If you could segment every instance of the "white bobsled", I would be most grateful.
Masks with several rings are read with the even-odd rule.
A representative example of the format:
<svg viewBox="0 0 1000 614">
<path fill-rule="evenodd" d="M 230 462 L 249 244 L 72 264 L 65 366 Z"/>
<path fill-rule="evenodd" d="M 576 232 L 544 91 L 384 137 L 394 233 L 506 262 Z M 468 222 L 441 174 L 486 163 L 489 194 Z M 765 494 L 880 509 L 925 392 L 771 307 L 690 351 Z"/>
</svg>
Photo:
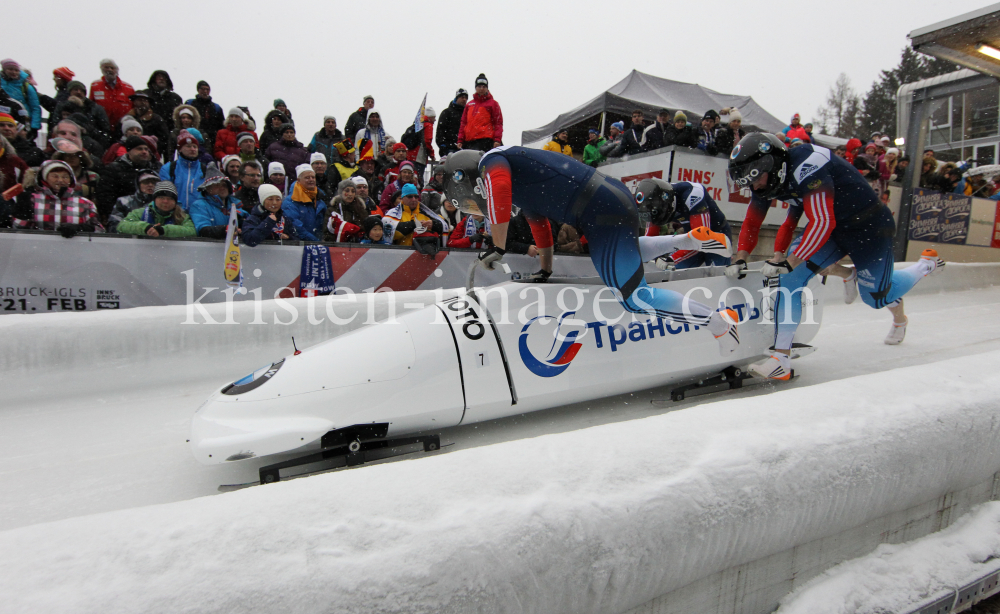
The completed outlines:
<svg viewBox="0 0 1000 614">
<path fill-rule="evenodd" d="M 708 331 L 646 315 L 626 312 L 599 279 L 552 280 L 545 284 L 510 282 L 488 287 L 338 337 L 282 359 L 218 390 L 195 412 L 190 447 L 198 460 L 209 465 L 297 451 L 311 456 L 261 470 L 261 481 L 278 480 L 278 469 L 381 447 L 421 443 L 430 451 L 439 445 L 436 437 L 411 437 L 416 434 L 650 388 L 717 373 L 732 365 L 744 365 L 766 355 L 774 340 L 766 279 L 754 271 L 738 282 L 723 276 L 724 267 L 706 267 L 682 271 L 646 273 L 651 286 L 670 288 L 704 304 L 732 307 L 741 317 L 739 350 L 722 358 L 718 343 Z M 817 333 L 823 312 L 818 291 L 803 295 L 804 318 L 794 341 L 807 344 Z"/>
</svg>

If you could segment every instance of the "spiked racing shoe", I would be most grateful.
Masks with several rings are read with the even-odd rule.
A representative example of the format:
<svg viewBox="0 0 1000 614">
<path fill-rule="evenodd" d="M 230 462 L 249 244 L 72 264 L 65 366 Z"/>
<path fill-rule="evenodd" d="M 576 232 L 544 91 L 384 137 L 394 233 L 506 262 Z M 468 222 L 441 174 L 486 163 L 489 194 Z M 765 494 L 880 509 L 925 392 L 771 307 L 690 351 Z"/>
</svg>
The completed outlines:
<svg viewBox="0 0 1000 614">
<path fill-rule="evenodd" d="M 716 254 L 726 257 L 732 257 L 732 248 L 728 237 L 724 234 L 712 231 L 707 227 L 702 226 L 694 229 L 688 233 L 688 237 L 698 243 L 697 251 Z"/>
<path fill-rule="evenodd" d="M 904 322 L 900 323 L 893 322 L 890 330 L 884 341 L 885 344 L 890 345 L 898 345 L 902 343 L 905 337 L 906 329 L 908 322 L 908 317 Z"/>
<path fill-rule="evenodd" d="M 919 262 L 927 267 L 927 271 L 924 275 L 929 275 L 944 267 L 946 263 L 938 254 L 935 249 L 928 248 L 923 251 L 919 260 Z"/>
<path fill-rule="evenodd" d="M 738 331 L 738 315 L 733 309 L 728 309 L 718 312 L 720 316 L 728 325 L 727 330 L 720 335 L 714 337 L 719 341 L 720 355 L 727 356 L 733 353 L 738 349 L 740 342 Z"/>
<path fill-rule="evenodd" d="M 857 299 L 859 294 L 857 280 L 857 270 L 853 269 L 849 277 L 844 280 L 844 293 L 845 291 L 844 302 L 847 304 L 851 304 Z"/>
<path fill-rule="evenodd" d="M 790 357 L 780 352 L 776 352 L 766 359 L 757 363 L 752 364 L 747 368 L 753 376 L 765 379 L 786 381 L 792 378 L 792 371 L 790 363 Z"/>
</svg>

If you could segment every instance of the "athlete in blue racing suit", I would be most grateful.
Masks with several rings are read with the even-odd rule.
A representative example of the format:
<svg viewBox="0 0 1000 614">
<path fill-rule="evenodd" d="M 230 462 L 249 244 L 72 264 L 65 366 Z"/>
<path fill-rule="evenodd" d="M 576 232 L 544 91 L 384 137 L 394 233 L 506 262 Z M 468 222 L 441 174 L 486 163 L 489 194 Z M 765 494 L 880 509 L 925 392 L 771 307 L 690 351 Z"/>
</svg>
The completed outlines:
<svg viewBox="0 0 1000 614">
<path fill-rule="evenodd" d="M 641 180 L 640 184 L 651 182 L 660 182 L 663 189 L 671 189 L 676 206 L 673 214 L 665 221 L 679 223 L 685 233 L 702 226 L 731 238 L 731 229 L 725 215 L 700 183 L 680 182 L 669 184 L 660 180 Z M 705 251 L 679 250 L 670 255 L 677 270 L 703 266 L 728 266 L 732 259 L 723 254 Z M 658 237 L 660 232 L 660 224 L 650 224 L 646 233 L 646 237 Z M 637 193 L 641 192 L 637 185 Z"/>
<path fill-rule="evenodd" d="M 891 214 L 857 170 L 827 149 L 818 146 L 804 145 L 788 150 L 771 134 L 759 133 L 746 136 L 732 151 L 729 170 L 731 179 L 738 185 L 752 188 L 753 197 L 740 233 L 739 252 L 726 274 L 738 275 L 746 268 L 745 260 L 756 244 L 756 236 L 772 198 L 790 202 L 788 217 L 776 242 L 775 252 L 783 252 L 802 212 L 809 218 L 806 229 L 784 262 L 767 262 L 762 270 L 766 274 L 780 274 L 780 286 L 775 305 L 776 334 L 774 355 L 750 367 L 752 373 L 765 378 L 788 379 L 790 375 L 789 355 L 795 331 L 801 319 L 802 301 L 794 293 L 801 292 L 816 273 L 833 268 L 845 255 L 849 255 L 855 265 L 855 273 L 847 277 L 848 284 L 856 281 L 862 301 L 874 308 L 888 307 L 894 314 L 894 326 L 886 343 L 894 344 L 902 341 L 906 323 L 901 298 L 922 278 L 944 264 L 933 250 L 926 250 L 917 264 L 895 272 L 892 249 L 895 225 Z"/>
<path fill-rule="evenodd" d="M 484 209 L 491 222 L 494 246 L 480 255 L 480 264 L 491 269 L 503 257 L 508 224 L 514 203 L 523 211 L 531 227 L 536 246 L 539 250 L 542 270 L 532 276 L 535 281 L 544 281 L 552 272 L 553 239 L 548 219 L 571 225 L 581 230 L 589 245 L 591 258 L 602 280 L 610 287 L 617 290 L 616 296 L 625 309 L 634 313 L 653 313 L 662 318 L 706 327 L 719 340 L 721 353 L 726 356 L 738 347 L 737 315 L 728 309 L 721 314 L 708 306 L 685 298 L 677 292 L 648 286 L 644 278 L 643 263 L 673 249 L 720 249 L 729 254 L 728 238 L 703 228 L 686 236 L 641 238 L 639 212 L 628 189 L 618 180 L 604 176 L 592 168 L 564 155 L 542 150 L 505 146 L 482 153 L 464 150 L 448 156 L 444 167 L 448 175 L 445 180 L 446 195 L 460 210 L 478 212 Z"/>
</svg>

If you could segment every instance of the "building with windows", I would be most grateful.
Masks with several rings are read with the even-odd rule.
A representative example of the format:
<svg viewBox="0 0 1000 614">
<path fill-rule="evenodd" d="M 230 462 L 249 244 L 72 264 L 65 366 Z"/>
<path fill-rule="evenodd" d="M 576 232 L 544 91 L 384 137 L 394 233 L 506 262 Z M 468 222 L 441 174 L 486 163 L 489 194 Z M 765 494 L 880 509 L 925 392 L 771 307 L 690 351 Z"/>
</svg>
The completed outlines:
<svg viewBox="0 0 1000 614">
<path fill-rule="evenodd" d="M 923 149 L 933 149 L 937 159 L 946 161 L 973 160 L 974 165 L 996 164 L 1000 159 L 1000 82 L 995 78 L 970 69 L 963 70 L 903 85 L 897 92 L 897 134 L 906 135 L 911 121 L 910 113 L 915 96 L 922 100 L 926 98 L 929 105 L 926 111 L 928 121 Z M 935 93 L 931 98 L 925 95 L 929 92 Z"/>
</svg>

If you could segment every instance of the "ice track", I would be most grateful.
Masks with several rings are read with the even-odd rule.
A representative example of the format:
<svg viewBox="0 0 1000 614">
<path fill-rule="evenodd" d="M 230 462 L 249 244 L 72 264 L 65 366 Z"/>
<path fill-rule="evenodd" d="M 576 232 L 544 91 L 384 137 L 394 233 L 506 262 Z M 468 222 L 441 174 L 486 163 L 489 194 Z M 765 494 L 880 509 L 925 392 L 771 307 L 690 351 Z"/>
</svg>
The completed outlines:
<svg viewBox="0 0 1000 614">
<path fill-rule="evenodd" d="M 303 321 L 293 326 L 179 326 L 185 336 L 171 343 L 169 334 L 147 330 L 161 321 L 182 322 L 186 316 L 184 307 L 158 307 L 108 313 L 7 316 L 0 319 L 1 374 L 0 387 L 0 471 L 6 494 L 0 501 L 0 530 L 75 516 L 217 494 L 217 485 L 253 480 L 258 463 L 205 467 L 195 462 L 186 444 L 192 412 L 212 390 L 287 352 L 294 334 L 301 348 L 364 323 L 368 312 L 347 327 L 310 326 Z M 889 314 L 860 304 L 842 305 L 834 295 L 828 300 L 822 329 L 814 342 L 820 351 L 795 363 L 802 377 L 785 387 L 792 388 L 1000 349 L 1000 287 L 940 292 L 928 283 L 925 292 L 905 299 L 911 323 L 904 344 L 894 348 L 881 343 L 889 325 Z M 657 389 L 444 431 L 442 441 L 451 451 L 650 416 L 721 399 L 754 396 L 771 392 L 767 385 L 671 403 L 667 389 Z M 398 311 L 435 301 L 431 291 L 378 296 L 370 317 L 384 319 L 391 299 Z M 237 306 L 236 321 L 248 322 L 254 317 Z M 221 306 L 213 306 L 214 318 L 223 319 Z M 947 273 L 957 275 L 963 265 L 952 265 Z M 344 305 L 336 313 L 358 309 Z M 263 320 L 272 320 L 267 308 Z"/>
</svg>

